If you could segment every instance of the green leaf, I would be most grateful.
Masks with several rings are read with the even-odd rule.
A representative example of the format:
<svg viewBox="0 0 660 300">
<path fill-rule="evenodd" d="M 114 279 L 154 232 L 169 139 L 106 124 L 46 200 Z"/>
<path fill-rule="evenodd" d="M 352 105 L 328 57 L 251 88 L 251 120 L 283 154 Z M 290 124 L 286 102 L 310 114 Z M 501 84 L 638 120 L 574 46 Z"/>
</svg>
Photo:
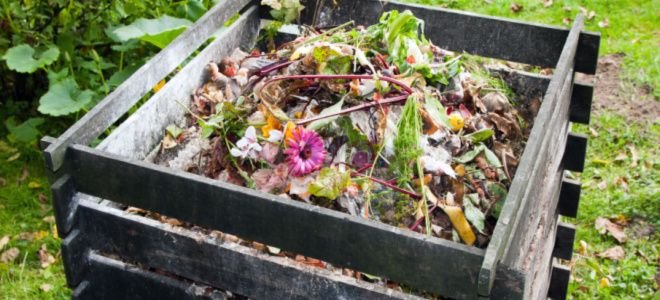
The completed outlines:
<svg viewBox="0 0 660 300">
<path fill-rule="evenodd" d="M 157 19 L 147 19 L 141 18 L 129 25 L 118 27 L 111 31 L 110 37 L 120 42 L 125 42 L 132 39 L 138 39 L 152 44 L 160 48 L 164 48 L 182 32 L 193 23 L 186 19 L 175 18 L 167 15 L 164 15 Z"/>
<path fill-rule="evenodd" d="M 46 121 L 42 118 L 31 118 L 20 124 L 16 125 L 16 120 L 12 117 L 5 121 L 5 125 L 10 133 L 9 138 L 10 140 L 15 141 L 26 143 L 31 143 L 35 141 L 39 138 L 40 132 L 37 128 Z"/>
<path fill-rule="evenodd" d="M 201 17 L 207 12 L 207 8 L 202 1 L 198 0 L 189 0 L 186 4 L 179 7 L 178 11 L 178 15 L 185 15 L 188 20 L 195 21 Z"/>
<path fill-rule="evenodd" d="M 463 201 L 465 216 L 468 221 L 481 233 L 484 233 L 485 223 L 485 216 L 483 212 L 474 204 L 479 202 L 479 197 L 476 193 L 474 194 L 468 194 L 466 198 L 467 201 Z"/>
<path fill-rule="evenodd" d="M 451 128 L 449 123 L 449 119 L 446 113 L 445 109 L 441 103 L 437 98 L 430 95 L 426 95 L 424 107 L 434 121 L 438 122 L 446 128 Z"/>
<path fill-rule="evenodd" d="M 47 93 L 42 96 L 39 101 L 40 103 L 38 109 L 41 113 L 54 116 L 59 116 L 66 115 L 80 111 L 88 107 L 92 101 L 95 92 L 88 90 L 81 91 L 74 79 L 70 78 L 63 81 L 53 84 L 50 88 Z"/>
<path fill-rule="evenodd" d="M 308 192 L 314 196 L 327 198 L 333 200 L 339 197 L 344 190 L 351 183 L 350 172 L 341 172 L 336 168 L 324 167 L 320 172 L 318 176 L 308 187 Z"/>
<path fill-rule="evenodd" d="M 486 147 L 484 145 L 484 151 L 486 159 L 487 160 L 489 164 L 496 168 L 500 168 L 503 166 L 502 165 L 498 158 L 496 154 Z"/>
<path fill-rule="evenodd" d="M 317 130 L 325 126 L 333 121 L 339 117 L 338 115 L 336 116 L 330 117 L 314 121 L 307 126 L 306 128 L 312 130 Z M 331 106 L 326 108 L 318 114 L 321 116 L 327 115 L 341 111 L 342 107 L 344 103 L 344 99 L 343 98 L 335 104 Z"/>
<path fill-rule="evenodd" d="M 62 81 L 69 77 L 69 70 L 65 68 L 64 68 L 59 71 L 48 71 L 47 74 L 48 80 L 49 82 L 49 86 L 52 86 L 54 84 Z"/>
<path fill-rule="evenodd" d="M 478 144 L 471 150 L 466 152 L 460 156 L 453 159 L 457 162 L 460 163 L 467 163 L 471 161 L 483 151 L 486 147 L 482 144 Z"/>
<path fill-rule="evenodd" d="M 59 49 L 55 46 L 51 46 L 46 50 L 42 52 L 36 53 L 34 48 L 26 44 L 21 44 L 8 50 L 2 58 L 6 61 L 8 68 L 20 73 L 34 73 L 37 69 L 45 67 L 56 61 L 60 53 Z"/>
<path fill-rule="evenodd" d="M 172 124 L 166 127 L 166 131 L 174 138 L 178 138 L 183 132 L 183 130 L 174 124 Z"/>
<path fill-rule="evenodd" d="M 361 131 L 353 125 L 353 123 L 349 117 L 341 117 L 337 122 L 337 124 L 341 130 L 341 134 L 345 135 L 348 139 L 348 143 L 352 146 L 361 149 L 368 148 L 369 145 L 367 136 Z"/>
<path fill-rule="evenodd" d="M 485 128 L 483 129 L 464 136 L 467 138 L 467 139 L 474 143 L 479 143 L 488 140 L 494 134 L 494 130 L 489 128 Z"/>
</svg>

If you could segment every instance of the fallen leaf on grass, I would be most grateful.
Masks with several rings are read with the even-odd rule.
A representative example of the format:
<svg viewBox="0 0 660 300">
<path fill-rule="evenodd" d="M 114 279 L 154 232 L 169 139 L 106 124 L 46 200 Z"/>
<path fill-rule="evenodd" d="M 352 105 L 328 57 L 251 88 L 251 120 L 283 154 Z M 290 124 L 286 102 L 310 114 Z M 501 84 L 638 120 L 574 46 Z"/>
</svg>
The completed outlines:
<svg viewBox="0 0 660 300">
<path fill-rule="evenodd" d="M 48 232 L 41 230 L 43 231 L 27 232 L 23 232 L 19 233 L 18 238 L 20 240 L 32 241 L 33 240 L 41 240 L 48 236 Z"/>
<path fill-rule="evenodd" d="M 590 127 L 589 128 L 590 134 L 594 137 L 598 137 L 599 135 L 598 133 L 594 128 Z"/>
<path fill-rule="evenodd" d="M 552 5 L 553 4 L 553 0 L 544 0 L 543 3 L 543 5 L 544 7 L 548 7 Z"/>
<path fill-rule="evenodd" d="M 9 263 L 13 261 L 17 258 L 20 253 L 19 249 L 15 247 L 14 247 L 5 251 L 1 254 L 0 255 L 0 262 L 5 263 Z"/>
<path fill-rule="evenodd" d="M 638 153 L 635 147 L 631 145 L 632 146 L 628 146 L 629 151 L 630 149 L 632 162 L 630 166 L 632 167 L 636 167 L 638 164 Z"/>
<path fill-rule="evenodd" d="M 38 197 L 38 199 L 41 203 L 48 204 L 49 202 L 49 198 L 45 195 L 43 193 L 39 193 L 37 199 Z"/>
<path fill-rule="evenodd" d="M 18 179 L 18 183 L 19 185 L 23 183 L 27 178 L 29 176 L 29 172 L 27 168 L 25 166 L 22 170 L 20 177 Z"/>
<path fill-rule="evenodd" d="M 514 2 L 512 2 L 510 8 L 512 11 L 512 12 L 516 13 L 520 12 L 523 8 L 523 6 Z"/>
<path fill-rule="evenodd" d="M 55 262 L 55 260 L 54 256 L 49 253 L 46 244 L 42 244 L 38 252 L 39 262 L 40 260 L 41 266 L 41 267 L 45 269 L 53 263 Z"/>
<path fill-rule="evenodd" d="M 6 185 L 7 181 L 4 177 L 0 177 L 0 187 L 2 187 Z"/>
<path fill-rule="evenodd" d="M 579 244 L 578 253 L 583 256 L 588 254 L 588 245 L 584 240 L 580 240 Z"/>
<path fill-rule="evenodd" d="M 562 23 L 568 26 L 571 24 L 572 20 L 571 18 L 566 17 L 562 19 Z"/>
<path fill-rule="evenodd" d="M 608 279 L 604 277 L 600 279 L 599 284 L 600 288 L 606 288 L 610 286 L 610 283 Z"/>
<path fill-rule="evenodd" d="M 617 161 L 623 161 L 627 159 L 627 154 L 622 152 L 620 153 L 616 156 L 614 160 Z"/>
<path fill-rule="evenodd" d="M 598 21 L 598 26 L 601 28 L 607 28 L 609 25 L 609 21 L 607 18 L 603 20 L 599 22 Z"/>
<path fill-rule="evenodd" d="M 598 217 L 595 222 L 595 228 L 598 232 L 602 234 L 609 233 L 613 237 L 620 243 L 624 243 L 627 241 L 627 237 L 624 231 L 623 227 L 610 221 L 608 218 Z"/>
<path fill-rule="evenodd" d="M 625 177 L 617 177 L 615 181 L 615 184 L 621 186 L 622 189 L 626 192 L 630 191 L 629 190 L 628 183 L 628 179 Z"/>
<path fill-rule="evenodd" d="M 50 284 L 45 283 L 45 284 L 40 285 L 40 289 L 45 292 L 48 292 L 52 290 L 53 288 L 54 287 Z"/>
<path fill-rule="evenodd" d="M 598 183 L 597 187 L 601 190 L 605 190 L 607 187 L 607 182 L 605 180 L 601 181 L 600 183 Z"/>
<path fill-rule="evenodd" d="M 597 254 L 597 256 L 601 258 L 605 258 L 613 260 L 619 260 L 624 258 L 625 256 L 625 252 L 622 246 L 615 246 Z"/>
<path fill-rule="evenodd" d="M 19 152 L 11 156 L 7 159 L 7 162 L 11 162 L 17 160 L 21 155 L 21 153 Z"/>
<path fill-rule="evenodd" d="M 33 189 L 38 189 L 42 187 L 42 186 L 39 182 L 35 181 L 30 181 L 28 184 L 28 188 Z"/>
<path fill-rule="evenodd" d="M 8 235 L 6 235 L 0 239 L 0 250 L 1 250 L 7 245 L 10 240 L 10 236 Z"/>
</svg>

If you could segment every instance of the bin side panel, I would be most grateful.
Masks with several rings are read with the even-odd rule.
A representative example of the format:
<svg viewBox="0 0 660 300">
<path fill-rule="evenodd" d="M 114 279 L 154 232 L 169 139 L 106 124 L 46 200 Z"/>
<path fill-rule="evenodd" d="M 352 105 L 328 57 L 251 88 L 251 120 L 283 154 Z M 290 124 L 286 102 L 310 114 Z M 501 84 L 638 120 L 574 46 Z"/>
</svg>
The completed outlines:
<svg viewBox="0 0 660 300">
<path fill-rule="evenodd" d="M 231 291 L 244 296 L 259 299 L 319 299 L 323 298 L 338 299 L 419 299 L 409 295 L 325 270 L 301 264 L 286 258 L 267 255 L 251 248 L 220 240 L 204 232 L 190 230 L 182 227 L 176 227 L 150 219 L 105 206 L 83 201 L 79 212 L 81 221 L 80 229 L 86 236 L 87 246 L 95 251 L 128 261 L 137 262 L 144 267 L 159 269 L 196 282 Z M 93 270 L 88 272 L 85 280 L 89 281 L 94 275 Z M 93 263 L 93 255 L 88 259 Z"/>
<path fill-rule="evenodd" d="M 477 276 L 483 257 L 483 250 L 449 241 L 423 235 L 328 209 L 229 184 L 197 175 L 138 161 L 127 161 L 117 157 L 85 146 L 76 145 L 71 147 L 72 176 L 79 191 L 99 197 L 142 208 L 198 225 L 218 230 L 346 267 L 391 279 L 424 290 L 456 298 L 476 297 L 475 291 Z"/>
<path fill-rule="evenodd" d="M 365 0 L 359 1 L 345 1 L 310 0 L 305 2 L 307 9 L 302 11 L 301 22 L 305 24 L 314 24 L 322 26 L 337 25 L 352 20 L 361 25 L 369 25 L 377 22 L 383 12 L 394 10 L 411 10 L 416 17 L 425 20 L 425 36 L 439 46 L 454 51 L 465 51 L 473 54 L 546 67 L 555 67 L 558 61 L 569 31 L 563 28 L 533 24 L 507 19 L 485 16 L 467 12 L 410 4 L 405 4 L 394 1 Z M 581 33 L 579 41 L 575 69 L 579 72 L 594 74 L 596 70 L 600 37 L 599 33 Z"/>
<path fill-rule="evenodd" d="M 239 47 L 249 48 L 253 44 L 258 32 L 260 21 L 257 7 L 253 7 L 248 10 L 189 63 L 146 103 L 109 135 L 97 148 L 126 157 L 142 160 L 162 140 L 166 127 L 171 124 L 185 125 L 187 109 L 185 108 L 189 105 L 192 93 L 206 81 L 207 65 L 212 62 L 218 62 L 222 58 L 231 54 L 233 50 Z"/>
</svg>

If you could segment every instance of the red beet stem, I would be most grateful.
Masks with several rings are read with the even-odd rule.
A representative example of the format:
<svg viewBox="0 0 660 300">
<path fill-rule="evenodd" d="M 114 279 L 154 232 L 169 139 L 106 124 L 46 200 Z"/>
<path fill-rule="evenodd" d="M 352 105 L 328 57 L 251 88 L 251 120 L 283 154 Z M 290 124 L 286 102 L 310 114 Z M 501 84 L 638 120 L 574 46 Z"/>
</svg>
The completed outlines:
<svg viewBox="0 0 660 300">
<path fill-rule="evenodd" d="M 291 79 L 317 79 L 321 80 L 344 79 L 350 80 L 353 79 L 374 79 L 374 75 L 342 74 L 334 75 L 307 74 L 309 75 L 294 75 L 282 76 L 269 79 L 266 83 L 267 84 L 274 81 L 284 80 Z M 413 90 L 406 84 L 402 82 L 391 77 L 385 76 L 376 76 L 377 79 L 389 82 L 395 85 L 399 86 L 408 94 L 412 94 Z"/>
<path fill-rule="evenodd" d="M 409 229 L 414 231 L 425 219 L 425 217 L 423 217 L 416 220 L 416 221 L 413 225 L 409 227 Z M 439 206 L 435 205 L 429 210 L 428 214 L 430 215 L 430 214 Z"/>
<path fill-rule="evenodd" d="M 339 115 L 341 115 L 373 107 L 382 105 L 384 106 L 401 102 L 405 102 L 405 100 L 410 96 L 406 95 L 397 96 L 380 100 L 375 100 L 351 107 L 337 112 L 324 115 L 319 115 L 309 118 L 301 120 L 296 122 L 297 125 L 301 125 L 309 123 L 315 121 Z"/>
</svg>

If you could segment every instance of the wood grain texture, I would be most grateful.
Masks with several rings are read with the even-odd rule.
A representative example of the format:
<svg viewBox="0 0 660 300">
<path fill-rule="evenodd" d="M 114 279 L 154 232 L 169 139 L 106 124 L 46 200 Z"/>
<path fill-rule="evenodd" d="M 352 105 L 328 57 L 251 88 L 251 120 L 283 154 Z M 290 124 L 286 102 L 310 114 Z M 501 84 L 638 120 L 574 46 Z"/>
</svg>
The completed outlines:
<svg viewBox="0 0 660 300">
<path fill-rule="evenodd" d="M 176 68 L 218 29 L 222 24 L 248 4 L 251 0 L 234 0 L 230 1 L 223 1 L 209 10 L 206 14 L 151 59 L 66 131 L 52 144 L 45 150 L 44 155 L 47 168 L 56 172 L 63 164 L 65 153 L 69 145 L 77 143 L 86 145 L 108 128 L 123 115 L 147 93 L 157 83 L 164 78 Z"/>
<path fill-rule="evenodd" d="M 156 268 L 201 284 L 212 286 L 255 299 L 419 299 L 419 298 L 325 270 L 295 262 L 287 258 L 271 256 L 238 244 L 220 241 L 204 233 L 170 225 L 90 202 L 82 201 L 80 210 L 81 222 L 79 228 L 87 237 L 87 247 L 123 260 L 140 262 L 143 267 Z M 93 267 L 85 275 L 85 281 L 94 281 Z M 94 253 L 88 259 L 90 264 L 94 264 Z M 91 289 L 98 288 L 92 284 Z"/>
<path fill-rule="evenodd" d="M 207 65 L 211 62 L 219 62 L 220 59 L 229 55 L 238 47 L 249 49 L 256 38 L 260 21 L 257 7 L 251 7 L 247 11 L 191 61 L 158 92 L 107 137 L 97 148 L 108 152 L 135 159 L 144 159 L 150 151 L 156 147 L 163 137 L 167 126 L 171 124 L 177 124 L 184 128 L 186 110 L 184 106 L 189 105 L 192 93 L 207 80 Z"/>
<path fill-rule="evenodd" d="M 194 299 L 223 300 L 227 298 L 225 293 L 206 286 L 145 270 L 140 267 L 109 258 L 92 251 L 89 255 L 88 262 L 88 271 L 85 280 L 84 288 L 78 290 L 72 299 L 93 299 L 98 300 L 133 299 L 137 300 L 158 299 Z"/>
<path fill-rule="evenodd" d="M 578 181 L 565 178 L 562 183 L 559 202 L 558 207 L 558 213 L 563 216 L 567 217 L 576 218 L 579 206 L 579 202 L 581 193 L 581 183 Z"/>
<path fill-rule="evenodd" d="M 138 161 L 126 161 L 116 156 L 80 145 L 73 145 L 70 150 L 72 175 L 77 191 L 156 212 L 202 226 L 215 229 L 350 268 L 387 278 L 435 293 L 457 298 L 475 298 L 476 279 L 484 250 L 433 237 L 429 237 L 403 229 L 316 206 L 283 198 L 192 174 Z"/>
<path fill-rule="evenodd" d="M 562 259 L 567 260 L 571 260 L 573 252 L 573 245 L 575 240 L 575 236 L 576 230 L 575 226 L 567 223 L 560 222 L 557 225 L 557 232 L 555 242 L 555 246 L 553 252 L 553 257 Z"/>
<path fill-rule="evenodd" d="M 546 67 L 556 67 L 565 42 L 570 32 L 563 28 L 529 23 L 508 19 L 487 16 L 461 11 L 411 4 L 405 4 L 394 1 L 364 0 L 356 1 L 308 0 L 303 2 L 307 8 L 302 11 L 301 23 L 323 26 L 337 25 L 352 20 L 361 25 L 369 25 L 377 22 L 383 12 L 396 9 L 400 11 L 409 10 L 417 17 L 425 21 L 425 36 L 439 46 L 454 51 L 462 52 Z M 596 69 L 601 34 L 589 32 L 582 32 L 579 37 L 575 59 L 575 70 L 579 72 L 594 74 Z"/>
<path fill-rule="evenodd" d="M 536 217 L 527 215 L 539 211 L 533 204 L 537 199 L 529 196 L 539 185 L 538 180 L 544 177 L 538 173 L 538 163 L 548 164 L 550 158 L 546 155 L 550 145 L 546 140 L 562 135 L 556 131 L 563 124 L 563 128 L 568 128 L 568 100 L 562 102 L 562 93 L 570 95 L 572 90 L 573 66 L 579 35 L 583 27 L 583 16 L 578 15 L 564 46 L 563 50 L 552 79 L 549 85 L 520 161 L 520 166 L 516 172 L 505 203 L 485 255 L 479 278 L 479 295 L 488 296 L 493 285 L 496 270 L 501 258 L 507 253 L 511 259 L 515 257 L 514 253 L 520 253 L 526 233 L 522 232 L 525 226 L 532 225 L 525 222 Z M 517 263 L 509 262 L 510 267 L 515 270 Z M 513 235 L 521 236 L 515 243 Z M 559 148 L 559 153 L 552 153 L 560 156 L 563 148 Z M 565 107 L 565 116 L 563 111 L 561 107 Z"/>
</svg>

